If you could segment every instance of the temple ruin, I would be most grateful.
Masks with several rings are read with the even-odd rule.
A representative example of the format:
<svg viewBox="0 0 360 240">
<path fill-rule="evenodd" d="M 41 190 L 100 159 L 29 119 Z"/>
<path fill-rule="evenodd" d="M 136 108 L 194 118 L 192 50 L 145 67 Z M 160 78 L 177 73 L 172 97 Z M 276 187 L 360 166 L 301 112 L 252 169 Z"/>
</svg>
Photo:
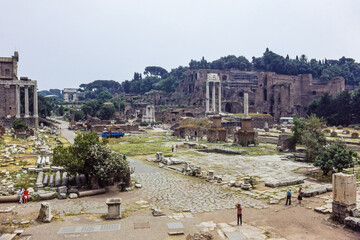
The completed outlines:
<svg viewBox="0 0 360 240">
<path fill-rule="evenodd" d="M 17 119 L 22 119 L 29 125 L 38 127 L 38 106 L 37 81 L 22 76 L 19 80 L 17 71 L 19 56 L 18 52 L 14 52 L 13 57 L 1 57 L 0 60 L 0 125 L 7 127 L 11 127 L 14 120 Z M 32 105 L 30 104 L 30 100 L 32 100 Z"/>
</svg>

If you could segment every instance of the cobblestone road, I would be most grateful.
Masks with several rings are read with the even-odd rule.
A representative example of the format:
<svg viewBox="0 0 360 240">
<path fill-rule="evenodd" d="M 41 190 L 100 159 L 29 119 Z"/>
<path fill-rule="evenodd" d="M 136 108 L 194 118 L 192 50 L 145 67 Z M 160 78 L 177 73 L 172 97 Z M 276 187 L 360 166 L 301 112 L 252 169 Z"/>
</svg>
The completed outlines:
<svg viewBox="0 0 360 240">
<path fill-rule="evenodd" d="M 164 208 L 168 208 L 172 210 L 180 211 L 189 210 L 194 213 L 201 212 L 207 212 L 215 210 L 235 208 L 235 205 L 238 201 L 242 203 L 244 207 L 267 208 L 267 206 L 260 201 L 244 195 L 238 190 L 234 190 L 208 183 L 202 180 L 184 176 L 176 173 L 164 171 L 157 171 L 159 172 L 148 173 L 137 173 L 135 178 L 142 184 L 141 195 L 150 202 L 150 206 Z"/>
</svg>

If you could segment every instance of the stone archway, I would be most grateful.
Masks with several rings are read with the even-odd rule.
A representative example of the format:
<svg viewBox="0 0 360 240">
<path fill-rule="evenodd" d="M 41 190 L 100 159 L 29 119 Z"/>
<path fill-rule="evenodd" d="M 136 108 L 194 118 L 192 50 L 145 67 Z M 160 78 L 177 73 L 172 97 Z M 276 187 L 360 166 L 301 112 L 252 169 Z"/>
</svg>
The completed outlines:
<svg viewBox="0 0 360 240">
<path fill-rule="evenodd" d="M 233 113 L 233 107 L 232 103 L 228 103 L 230 102 L 226 103 L 225 108 L 225 112 L 232 113 Z"/>
</svg>

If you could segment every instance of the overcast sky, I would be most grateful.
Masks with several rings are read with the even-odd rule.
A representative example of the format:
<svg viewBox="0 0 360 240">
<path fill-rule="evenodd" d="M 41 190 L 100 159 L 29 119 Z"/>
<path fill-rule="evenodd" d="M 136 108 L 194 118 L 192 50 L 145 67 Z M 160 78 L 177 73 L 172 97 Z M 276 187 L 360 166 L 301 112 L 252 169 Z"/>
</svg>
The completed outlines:
<svg viewBox="0 0 360 240">
<path fill-rule="evenodd" d="M 276 53 L 284 55 L 288 54 L 293 58 L 297 55 L 305 54 L 310 58 L 320 58 L 337 59 L 343 56 L 351 57 L 360 62 L 360 1 L 356 0 L 261 0 L 133 0 L 125 1 L 117 0 L 0 0 L 1 11 L 0 18 L 0 56 L 12 56 L 14 50 L 19 51 L 19 75 L 38 80 L 39 89 L 77 87 L 82 83 L 86 83 L 99 79 L 109 79 L 121 81 L 132 78 L 134 72 L 142 72 L 146 66 L 161 66 L 169 70 L 180 65 L 188 65 L 191 59 L 199 59 L 203 56 L 209 61 L 231 54 L 237 56 L 242 55 L 251 60 L 252 56 L 260 57 L 267 47 Z"/>
</svg>

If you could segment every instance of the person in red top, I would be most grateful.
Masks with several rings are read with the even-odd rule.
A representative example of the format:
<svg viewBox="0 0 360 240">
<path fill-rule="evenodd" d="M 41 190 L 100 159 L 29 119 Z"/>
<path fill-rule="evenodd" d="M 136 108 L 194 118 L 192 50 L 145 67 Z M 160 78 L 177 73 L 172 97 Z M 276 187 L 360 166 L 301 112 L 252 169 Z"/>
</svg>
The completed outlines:
<svg viewBox="0 0 360 240">
<path fill-rule="evenodd" d="M 23 200 L 24 198 L 24 203 L 28 203 L 27 202 L 29 198 L 29 192 L 27 189 L 24 191 Z"/>
<path fill-rule="evenodd" d="M 242 208 L 240 203 L 236 204 L 235 206 L 237 209 L 237 225 L 239 225 L 239 219 L 240 221 L 240 225 L 242 225 Z"/>
</svg>

